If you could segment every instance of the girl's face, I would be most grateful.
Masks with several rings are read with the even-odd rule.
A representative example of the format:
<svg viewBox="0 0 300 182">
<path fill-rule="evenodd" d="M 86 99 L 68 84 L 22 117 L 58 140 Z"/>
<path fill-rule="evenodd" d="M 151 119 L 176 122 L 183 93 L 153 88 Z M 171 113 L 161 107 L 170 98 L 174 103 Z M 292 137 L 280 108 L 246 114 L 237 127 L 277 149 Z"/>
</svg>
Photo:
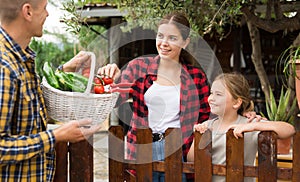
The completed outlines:
<svg viewBox="0 0 300 182">
<path fill-rule="evenodd" d="M 210 106 L 211 110 L 211 112 L 219 116 L 225 117 L 223 116 L 228 113 L 237 112 L 237 110 L 233 108 L 236 103 L 236 100 L 234 99 L 230 93 L 226 88 L 222 80 L 215 80 L 212 85 L 210 93 L 210 95 L 208 98 L 208 102 Z"/>
<path fill-rule="evenodd" d="M 163 24 L 158 27 L 158 32 L 156 38 L 156 46 L 158 53 L 163 60 L 171 60 L 179 62 L 179 56 L 182 48 L 185 48 L 189 42 L 189 39 L 185 40 L 183 40 L 183 39 L 180 32 L 177 27 L 173 24 Z"/>
</svg>

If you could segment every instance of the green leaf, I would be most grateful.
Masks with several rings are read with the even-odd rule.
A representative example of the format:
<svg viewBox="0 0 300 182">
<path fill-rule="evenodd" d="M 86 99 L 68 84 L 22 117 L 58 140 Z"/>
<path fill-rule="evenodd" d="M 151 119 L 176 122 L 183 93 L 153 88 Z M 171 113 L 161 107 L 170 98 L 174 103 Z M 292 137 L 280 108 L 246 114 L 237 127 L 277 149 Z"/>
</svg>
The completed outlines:
<svg viewBox="0 0 300 182">
<path fill-rule="evenodd" d="M 289 88 L 285 93 L 284 95 L 284 90 L 282 86 L 281 91 L 278 107 L 277 109 L 278 111 L 276 113 L 275 117 L 275 121 L 284 120 L 288 119 L 286 118 L 286 114 L 285 113 L 289 103 L 290 92 Z"/>
<path fill-rule="evenodd" d="M 269 114 L 268 113 L 270 119 L 273 120 L 275 120 L 275 118 L 277 111 L 277 107 L 276 100 L 272 91 L 271 87 L 269 88 L 270 92 L 270 98 L 269 105 L 270 109 Z"/>
</svg>

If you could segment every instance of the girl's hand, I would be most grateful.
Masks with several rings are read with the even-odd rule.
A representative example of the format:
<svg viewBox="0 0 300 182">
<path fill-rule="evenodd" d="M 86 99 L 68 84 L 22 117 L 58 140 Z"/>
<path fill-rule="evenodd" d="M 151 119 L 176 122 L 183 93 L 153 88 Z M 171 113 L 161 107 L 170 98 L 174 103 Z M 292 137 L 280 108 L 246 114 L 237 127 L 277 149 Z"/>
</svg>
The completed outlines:
<svg viewBox="0 0 300 182">
<path fill-rule="evenodd" d="M 114 79 L 112 80 L 116 80 L 119 77 L 121 72 L 120 71 L 120 70 L 116 64 L 114 63 L 112 64 L 107 64 L 107 65 L 100 68 L 98 70 L 97 74 L 103 75 L 107 75 L 109 77 Z"/>
<path fill-rule="evenodd" d="M 202 124 L 198 124 L 194 125 L 194 131 L 197 131 L 201 133 L 201 134 L 205 133 L 205 132 L 208 128 L 207 123 L 200 123 Z"/>
<path fill-rule="evenodd" d="M 244 132 L 248 132 L 255 131 L 254 124 L 255 123 L 247 123 L 243 124 L 234 124 L 229 127 L 231 129 L 233 129 L 233 133 L 236 139 L 237 138 L 238 140 L 239 136 L 241 138 L 243 138 L 243 134 Z"/>
</svg>

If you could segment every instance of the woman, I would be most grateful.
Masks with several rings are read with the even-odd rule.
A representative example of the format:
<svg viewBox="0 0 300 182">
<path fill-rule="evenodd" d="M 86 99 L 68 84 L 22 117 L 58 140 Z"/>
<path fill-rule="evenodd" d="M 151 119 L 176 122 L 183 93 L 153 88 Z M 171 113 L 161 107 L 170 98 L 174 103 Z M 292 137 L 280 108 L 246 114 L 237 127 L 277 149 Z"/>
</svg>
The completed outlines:
<svg viewBox="0 0 300 182">
<path fill-rule="evenodd" d="M 189 43 L 190 26 L 188 21 L 184 14 L 176 12 L 165 16 L 159 23 L 156 38 L 156 46 L 158 55 L 154 57 L 141 57 L 130 61 L 126 68 L 121 72 L 116 64 L 109 64 L 99 69 L 98 73 L 107 75 L 115 79 L 122 83 L 133 83 L 132 87 L 134 91 L 131 95 L 133 100 L 133 114 L 129 130 L 127 136 L 127 155 L 129 159 L 134 159 L 136 154 L 136 127 L 148 126 L 152 129 L 153 135 L 153 160 L 164 160 L 164 144 L 165 142 L 164 135 L 166 128 L 181 128 L 182 132 L 182 142 L 183 160 L 186 160 L 186 156 L 193 140 L 193 125 L 204 121 L 208 119 L 210 112 L 207 100 L 209 92 L 208 82 L 205 73 L 199 68 L 192 65 L 193 61 L 185 49 Z M 164 174 L 155 172 L 153 176 L 153 181 L 164 181 Z M 122 93 L 121 98 L 126 101 L 128 95 Z"/>
</svg>

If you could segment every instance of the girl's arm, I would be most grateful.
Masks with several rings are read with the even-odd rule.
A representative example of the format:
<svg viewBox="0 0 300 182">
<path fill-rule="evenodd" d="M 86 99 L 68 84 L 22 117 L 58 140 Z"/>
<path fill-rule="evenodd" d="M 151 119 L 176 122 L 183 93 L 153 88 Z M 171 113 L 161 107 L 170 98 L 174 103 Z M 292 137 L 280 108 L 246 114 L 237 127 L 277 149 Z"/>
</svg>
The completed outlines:
<svg viewBox="0 0 300 182">
<path fill-rule="evenodd" d="M 234 136 L 237 138 L 239 137 L 243 137 L 243 132 L 260 131 L 273 131 L 277 133 L 278 137 L 278 138 L 282 139 L 287 138 L 295 134 L 295 128 L 290 124 L 286 122 L 278 121 L 270 121 L 266 122 L 255 122 L 243 124 L 236 124 L 231 126 L 230 128 L 233 129 Z"/>
</svg>

